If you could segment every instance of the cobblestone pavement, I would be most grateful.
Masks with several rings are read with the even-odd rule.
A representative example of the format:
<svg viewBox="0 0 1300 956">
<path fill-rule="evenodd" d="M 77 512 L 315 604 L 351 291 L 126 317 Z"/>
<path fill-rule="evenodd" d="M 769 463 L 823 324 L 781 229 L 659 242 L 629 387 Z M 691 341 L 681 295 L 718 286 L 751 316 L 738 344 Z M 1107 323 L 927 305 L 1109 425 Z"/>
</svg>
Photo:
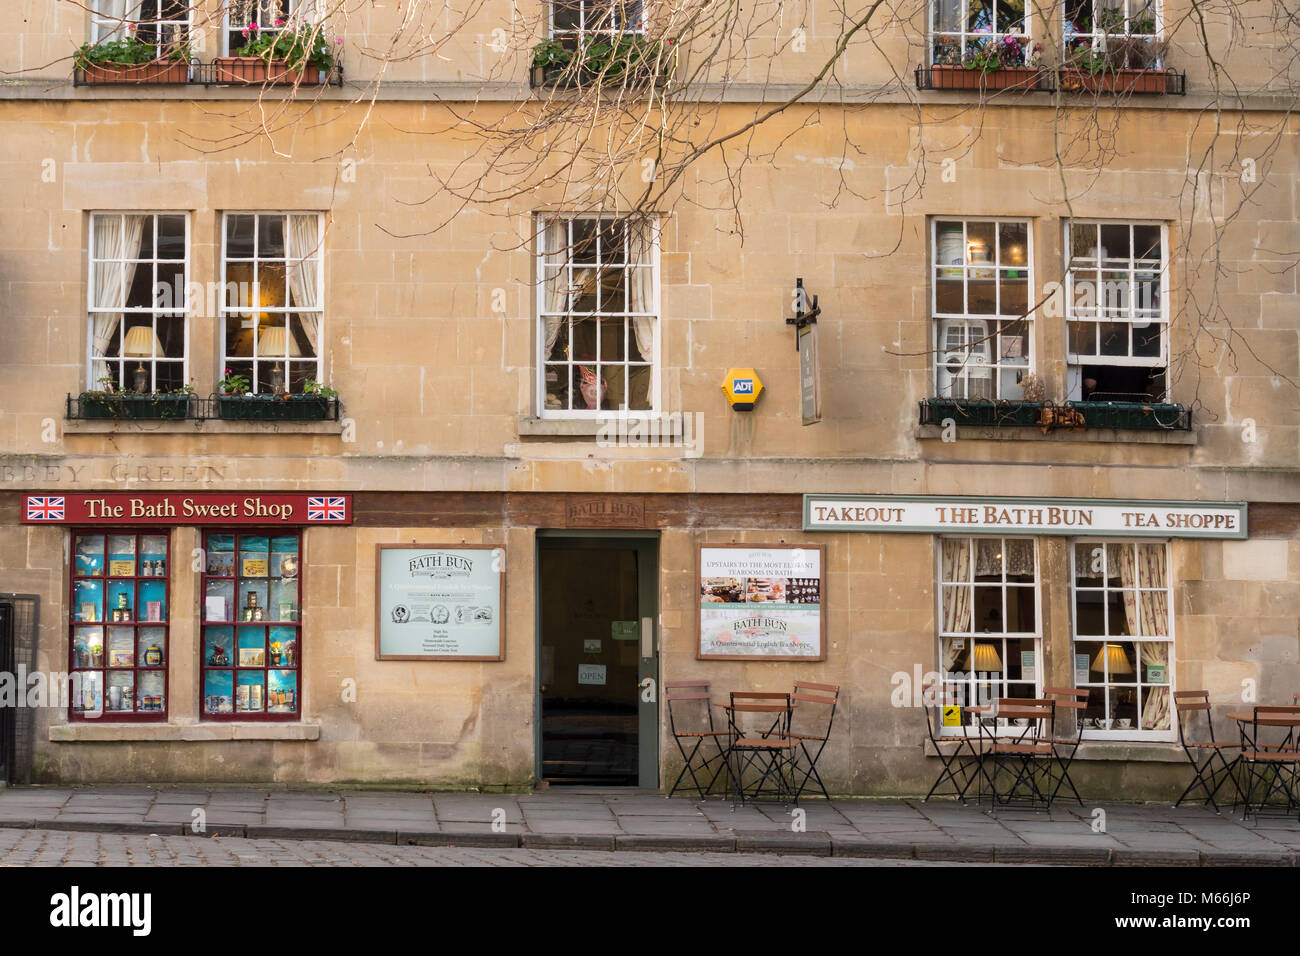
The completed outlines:
<svg viewBox="0 0 1300 956">
<path fill-rule="evenodd" d="M 479 866 L 502 867 L 555 866 L 936 866 L 945 864 L 906 860 L 879 860 L 786 855 L 692 852 L 612 852 L 606 851 L 424 847 L 300 840 L 227 839 L 173 836 L 88 833 L 65 831 L 0 829 L 0 866 L 66 866 L 70 867 L 115 866 L 313 866 L 369 867 L 378 866 Z"/>
<path fill-rule="evenodd" d="M 671 799 L 641 791 L 556 790 L 511 794 L 154 786 L 156 787 L 0 788 L 0 828 L 169 837 L 193 836 L 275 841 L 281 848 L 303 840 L 325 853 L 344 853 L 335 843 L 386 845 L 396 854 L 440 848 L 634 853 L 677 851 L 905 859 L 928 861 L 1082 864 L 1294 865 L 1300 852 L 1300 819 L 1272 816 L 1247 825 L 1228 809 L 1217 815 L 1207 808 L 1059 801 L 1051 813 L 983 808 L 950 801 L 836 799 L 806 802 L 799 812 L 768 802 L 733 808 L 728 800 Z"/>
</svg>

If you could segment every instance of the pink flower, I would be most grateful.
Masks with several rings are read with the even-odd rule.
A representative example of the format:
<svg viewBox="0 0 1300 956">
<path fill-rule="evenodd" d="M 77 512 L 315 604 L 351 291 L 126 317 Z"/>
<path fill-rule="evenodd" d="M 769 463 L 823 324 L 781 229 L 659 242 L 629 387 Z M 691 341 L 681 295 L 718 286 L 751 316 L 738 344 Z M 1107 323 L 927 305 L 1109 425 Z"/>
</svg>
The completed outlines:
<svg viewBox="0 0 1300 956">
<path fill-rule="evenodd" d="M 249 29 L 256 31 L 260 29 L 256 23 L 252 23 L 249 25 Z"/>
<path fill-rule="evenodd" d="M 335 43 L 337 44 L 341 44 L 343 43 L 343 39 L 341 38 L 336 38 Z"/>
<path fill-rule="evenodd" d="M 276 27 L 280 27 L 284 26 L 285 22 L 283 19 L 277 19 L 273 22 Z"/>
</svg>

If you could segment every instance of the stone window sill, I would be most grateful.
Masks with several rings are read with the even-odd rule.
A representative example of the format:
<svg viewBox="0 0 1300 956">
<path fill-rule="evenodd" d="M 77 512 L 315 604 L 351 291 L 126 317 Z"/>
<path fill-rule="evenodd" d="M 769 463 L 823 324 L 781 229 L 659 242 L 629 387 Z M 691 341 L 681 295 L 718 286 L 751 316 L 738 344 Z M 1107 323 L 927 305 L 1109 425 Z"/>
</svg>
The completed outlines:
<svg viewBox="0 0 1300 956">
<path fill-rule="evenodd" d="M 640 419 L 630 416 L 625 421 L 618 417 L 618 413 L 610 412 L 606 417 L 573 419 L 545 419 L 530 415 L 518 415 L 519 437 L 596 437 L 602 433 L 623 434 L 639 429 L 645 434 L 666 438 L 681 438 L 682 432 L 682 415 L 665 415 Z"/>
<path fill-rule="evenodd" d="M 320 727 L 316 724 L 298 723 L 224 722 L 183 724 L 97 723 L 83 723 L 79 722 L 53 726 L 49 730 L 49 741 L 54 742 L 116 742 L 129 741 L 184 742 L 225 741 L 231 740 L 314 741 L 320 738 Z"/>
<path fill-rule="evenodd" d="M 341 435 L 343 423 L 335 420 L 313 421 L 260 421 L 204 419 L 146 420 L 74 420 L 64 420 L 63 431 L 64 435 L 85 434 L 263 434 L 302 434 Z"/>
<path fill-rule="evenodd" d="M 958 440 L 1076 442 L 1083 443 L 1112 443 L 1178 445 L 1188 446 L 1197 444 L 1196 431 L 1153 431 L 1132 429 L 1099 428 L 1077 429 L 1055 429 L 1044 434 L 1041 428 L 1036 426 L 994 426 L 956 425 L 956 433 Z M 917 425 L 913 434 L 922 441 L 942 440 L 944 429 L 938 425 Z"/>
<path fill-rule="evenodd" d="M 1078 761 L 1113 761 L 1163 763 L 1187 763 L 1187 756 L 1178 743 L 1162 742 L 1089 741 L 1085 740 L 1080 746 L 1074 758 Z M 925 756 L 939 756 L 928 739 L 924 743 Z"/>
</svg>

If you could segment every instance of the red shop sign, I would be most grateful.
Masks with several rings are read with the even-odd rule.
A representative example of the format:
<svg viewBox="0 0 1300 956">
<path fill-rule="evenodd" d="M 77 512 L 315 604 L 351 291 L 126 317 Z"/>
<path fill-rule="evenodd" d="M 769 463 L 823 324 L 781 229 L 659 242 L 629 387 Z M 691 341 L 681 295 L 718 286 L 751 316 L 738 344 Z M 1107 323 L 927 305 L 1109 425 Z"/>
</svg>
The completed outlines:
<svg viewBox="0 0 1300 956">
<path fill-rule="evenodd" d="M 353 520 L 351 495 L 252 494 L 240 493 L 195 493 L 87 494 L 66 492 L 58 495 L 26 495 L 23 523 L 44 524 L 117 524 L 188 525 L 231 524 L 238 525 L 306 525 L 325 524 L 350 525 Z"/>
</svg>

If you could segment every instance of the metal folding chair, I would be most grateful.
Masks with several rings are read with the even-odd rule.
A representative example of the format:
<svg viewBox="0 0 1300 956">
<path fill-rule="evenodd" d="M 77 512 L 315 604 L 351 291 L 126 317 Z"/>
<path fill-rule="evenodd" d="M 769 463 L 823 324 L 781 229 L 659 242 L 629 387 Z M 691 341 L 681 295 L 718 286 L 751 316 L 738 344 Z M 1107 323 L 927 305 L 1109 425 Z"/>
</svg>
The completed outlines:
<svg viewBox="0 0 1300 956">
<path fill-rule="evenodd" d="M 1051 764 L 1055 756 L 1050 740 L 1053 734 L 1056 701 L 1047 698 L 1035 699 L 999 698 L 991 715 L 995 719 L 1024 720 L 1025 724 L 1019 734 L 1011 738 L 993 735 L 984 750 L 983 761 L 991 764 L 992 769 L 986 776 L 990 786 L 993 809 L 1014 804 L 1023 804 L 1035 809 L 1041 803 L 1049 812 L 1055 791 L 1050 784 Z M 998 784 L 1009 776 L 1010 784 L 1002 788 Z M 981 735 L 985 729 L 985 722 L 981 721 Z"/>
<path fill-rule="evenodd" d="M 1052 790 L 1051 797 L 1053 801 L 1063 785 L 1067 785 L 1081 807 L 1084 804 L 1069 774 L 1069 768 L 1080 746 L 1085 722 L 1084 713 L 1088 705 L 1089 692 L 1072 688 L 1049 688 L 1044 688 L 1044 693 L 1052 697 L 1068 698 L 1056 701 L 1055 706 L 1057 711 L 1072 711 L 1074 719 L 1074 737 L 1055 735 L 1055 724 L 1053 728 L 1053 735 L 1047 742 L 1052 746 L 1056 764 L 1057 778 Z"/>
<path fill-rule="evenodd" d="M 799 742 L 799 751 L 796 755 L 796 772 L 802 775 L 796 789 L 796 798 L 802 795 L 810 779 L 814 779 L 825 798 L 829 800 L 830 796 L 816 768 L 817 762 L 829 739 L 838 701 L 839 687 L 835 685 L 796 681 L 791 695 L 792 721 L 789 737 Z M 801 731 L 805 730 L 819 730 L 819 733 Z M 799 755 L 806 766 L 800 766 Z M 810 752 L 809 746 L 815 747 L 815 752 Z"/>
<path fill-rule="evenodd" d="M 728 765 L 733 787 L 733 808 L 738 801 L 742 806 L 747 797 L 758 798 L 769 781 L 775 783 L 776 793 L 783 803 L 794 802 L 797 806 L 797 797 L 793 784 L 793 765 L 799 742 L 789 736 L 791 717 L 791 695 L 787 693 L 761 692 L 732 692 L 727 710 L 729 725 Z M 760 773 L 748 793 L 743 776 L 752 767 L 757 767 Z"/>
<path fill-rule="evenodd" d="M 1250 724 L 1251 730 L 1248 738 L 1242 726 L 1243 747 L 1240 759 L 1245 775 L 1242 800 L 1243 804 L 1243 819 L 1248 821 L 1253 813 L 1257 822 L 1272 796 L 1281 794 L 1286 800 L 1284 811 L 1287 816 L 1293 815 L 1300 807 L 1296 789 L 1297 772 L 1300 767 L 1300 751 L 1290 744 L 1300 724 L 1300 708 L 1254 707 Z M 1260 741 L 1260 728 L 1286 728 L 1285 740 L 1270 747 Z"/>
<path fill-rule="evenodd" d="M 927 736 L 941 763 L 941 772 L 922 801 L 926 802 L 946 783 L 951 783 L 954 795 L 965 804 L 965 795 L 978 773 L 977 763 L 979 756 L 974 746 L 978 738 L 972 739 L 961 722 L 963 695 L 955 689 L 947 688 L 941 689 L 928 684 L 923 690 L 922 712 L 925 717 Z M 944 715 L 956 711 L 960 734 L 948 735 L 936 732 L 936 727 L 942 727 Z M 927 700 L 934 700 L 934 705 L 927 704 Z"/>
<path fill-rule="evenodd" d="M 1209 692 L 1205 690 L 1173 692 L 1178 721 L 1179 739 L 1195 775 L 1174 805 L 1175 809 L 1198 788 L 1206 794 L 1202 804 L 1208 803 L 1220 814 L 1220 809 L 1214 797 L 1224 782 L 1230 782 L 1237 794 L 1234 798 L 1234 808 L 1241 796 L 1234 773 L 1241 759 L 1237 753 L 1230 763 L 1224 755 L 1225 750 L 1240 750 L 1242 745 L 1216 741 Z M 1188 739 L 1196 713 L 1204 713 L 1209 741 L 1192 741 Z"/>
<path fill-rule="evenodd" d="M 687 784 L 685 789 L 695 789 L 701 798 L 705 797 L 719 775 L 725 768 L 727 742 L 730 730 L 715 728 L 709 682 L 704 680 L 667 681 L 663 685 L 671 732 L 684 761 L 684 766 L 670 789 L 669 798 L 682 786 L 684 778 L 689 775 L 693 786 Z M 719 765 L 714 768 L 707 784 L 701 784 L 697 772 L 702 776 L 715 764 Z M 710 743 L 715 752 L 700 760 L 709 750 Z"/>
</svg>

